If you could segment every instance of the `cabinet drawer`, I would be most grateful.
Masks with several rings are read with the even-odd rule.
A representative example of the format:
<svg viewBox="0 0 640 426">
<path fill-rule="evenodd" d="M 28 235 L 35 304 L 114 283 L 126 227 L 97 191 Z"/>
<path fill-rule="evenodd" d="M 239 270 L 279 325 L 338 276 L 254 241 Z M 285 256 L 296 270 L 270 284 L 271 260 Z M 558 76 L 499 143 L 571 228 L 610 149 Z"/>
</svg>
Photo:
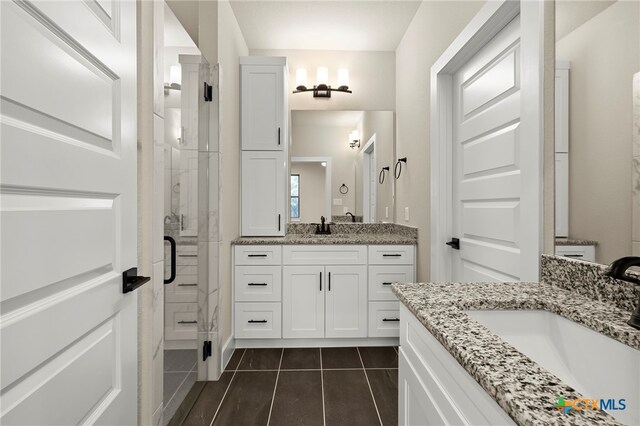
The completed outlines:
<svg viewBox="0 0 640 426">
<path fill-rule="evenodd" d="M 281 266 L 236 266 L 234 279 L 235 287 L 235 300 L 243 302 L 281 301 Z"/>
<path fill-rule="evenodd" d="M 175 280 L 170 284 L 165 285 L 165 302 L 170 303 L 176 302 L 185 303 L 197 302 L 197 275 L 177 275 Z"/>
<path fill-rule="evenodd" d="M 366 264 L 367 258 L 366 246 L 360 245 L 297 245 L 293 246 L 284 246 L 283 251 L 283 263 L 286 265 L 349 265 Z"/>
<path fill-rule="evenodd" d="M 185 265 L 183 266 L 191 265 L 196 266 L 198 259 L 198 255 L 197 250 L 193 251 L 177 251 L 176 261 L 177 265 Z"/>
<path fill-rule="evenodd" d="M 369 246 L 369 264 L 399 264 L 414 265 L 414 246 L 410 245 L 400 245 L 396 246 L 390 245 L 380 245 L 378 246 Z"/>
<path fill-rule="evenodd" d="M 265 245 L 255 246 L 241 246 L 237 245 L 235 248 L 235 265 L 280 265 L 282 261 L 282 246 L 278 245 L 270 246 Z"/>
<path fill-rule="evenodd" d="M 586 261 L 595 262 L 595 246 L 591 245 L 590 246 L 574 245 L 565 245 L 561 246 L 555 246 L 555 255 L 562 256 L 574 259 L 582 260 Z"/>
<path fill-rule="evenodd" d="M 281 338 L 281 303 L 235 303 L 235 338 Z"/>
<path fill-rule="evenodd" d="M 395 282 L 415 282 L 413 265 L 374 265 L 369 267 L 369 300 L 398 300 L 391 290 L 391 284 Z"/>
<path fill-rule="evenodd" d="M 165 303 L 165 340 L 188 340 L 197 338 L 197 303 Z"/>
<path fill-rule="evenodd" d="M 369 329 L 368 333 L 369 337 L 399 337 L 400 311 L 399 302 L 369 302 Z"/>
</svg>

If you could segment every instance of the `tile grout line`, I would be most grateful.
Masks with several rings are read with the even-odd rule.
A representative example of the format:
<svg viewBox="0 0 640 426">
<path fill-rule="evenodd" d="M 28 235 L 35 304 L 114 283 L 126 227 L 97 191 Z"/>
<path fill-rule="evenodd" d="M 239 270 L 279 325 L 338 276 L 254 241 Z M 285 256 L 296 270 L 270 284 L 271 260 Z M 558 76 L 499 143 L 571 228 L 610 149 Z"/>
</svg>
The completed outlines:
<svg viewBox="0 0 640 426">
<path fill-rule="evenodd" d="M 361 361 L 366 380 L 369 388 L 377 415 L 381 426 L 383 426 L 383 424 L 381 418 L 373 392 L 371 387 L 366 368 L 365 367 L 358 347 L 356 347 L 360 360 Z"/>
<path fill-rule="evenodd" d="M 213 424 L 218 413 L 225 399 L 229 389 L 234 379 L 237 372 L 237 367 L 240 366 L 246 352 L 246 348 L 245 348 L 241 357 L 238 363 L 231 379 L 220 401 L 209 426 L 213 426 Z"/>
<path fill-rule="evenodd" d="M 322 400 L 323 421 L 323 426 L 326 426 L 325 402 L 324 387 L 323 372 L 322 353 L 322 349 L 320 346 L 319 350 L 320 354 L 320 370 L 321 380 Z"/>
<path fill-rule="evenodd" d="M 273 407 L 275 399 L 276 392 L 279 378 L 282 361 L 284 353 L 284 348 L 282 348 L 281 353 L 280 361 L 279 363 L 278 370 L 275 383 L 274 386 L 270 408 L 267 422 L 267 426 L 269 425 Z"/>
</svg>

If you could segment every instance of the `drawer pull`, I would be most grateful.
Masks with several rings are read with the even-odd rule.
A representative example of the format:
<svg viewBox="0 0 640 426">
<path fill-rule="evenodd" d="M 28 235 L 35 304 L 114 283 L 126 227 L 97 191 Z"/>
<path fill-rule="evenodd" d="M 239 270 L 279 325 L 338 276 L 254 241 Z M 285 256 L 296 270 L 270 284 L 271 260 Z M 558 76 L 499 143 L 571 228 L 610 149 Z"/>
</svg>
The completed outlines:
<svg viewBox="0 0 640 426">
<path fill-rule="evenodd" d="M 386 322 L 398 322 L 401 320 L 398 318 L 385 318 L 381 321 Z"/>
<path fill-rule="evenodd" d="M 186 286 L 188 287 L 193 286 L 197 286 L 197 284 L 178 284 L 178 286 Z"/>
<path fill-rule="evenodd" d="M 198 322 L 194 320 L 195 321 L 178 321 L 178 324 L 195 324 Z"/>
<path fill-rule="evenodd" d="M 248 283 L 249 286 L 267 286 L 267 283 Z"/>
<path fill-rule="evenodd" d="M 265 320 L 248 320 L 248 323 L 266 323 L 269 321 Z"/>
<path fill-rule="evenodd" d="M 582 254 L 565 254 L 561 256 L 572 258 L 581 258 L 585 256 Z"/>
<path fill-rule="evenodd" d="M 178 254 L 179 257 L 198 257 L 198 254 Z"/>
<path fill-rule="evenodd" d="M 392 282 L 383 282 L 382 285 L 387 286 L 392 285 Z"/>
<path fill-rule="evenodd" d="M 249 254 L 248 257 L 253 258 L 258 257 L 262 258 L 267 257 L 267 254 Z"/>
<path fill-rule="evenodd" d="M 383 254 L 383 257 L 400 257 L 403 255 L 401 254 Z"/>
</svg>

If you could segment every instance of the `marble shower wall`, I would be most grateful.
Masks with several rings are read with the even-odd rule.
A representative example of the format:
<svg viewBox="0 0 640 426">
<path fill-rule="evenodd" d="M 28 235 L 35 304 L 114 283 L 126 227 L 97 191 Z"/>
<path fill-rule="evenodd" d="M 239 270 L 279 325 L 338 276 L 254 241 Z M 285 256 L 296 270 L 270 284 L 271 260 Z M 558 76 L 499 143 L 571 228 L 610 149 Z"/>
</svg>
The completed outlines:
<svg viewBox="0 0 640 426">
<path fill-rule="evenodd" d="M 632 254 L 635 256 L 640 256 L 640 71 L 634 75 L 633 82 L 633 147 L 632 170 L 632 218 L 633 222 L 632 227 Z"/>
</svg>

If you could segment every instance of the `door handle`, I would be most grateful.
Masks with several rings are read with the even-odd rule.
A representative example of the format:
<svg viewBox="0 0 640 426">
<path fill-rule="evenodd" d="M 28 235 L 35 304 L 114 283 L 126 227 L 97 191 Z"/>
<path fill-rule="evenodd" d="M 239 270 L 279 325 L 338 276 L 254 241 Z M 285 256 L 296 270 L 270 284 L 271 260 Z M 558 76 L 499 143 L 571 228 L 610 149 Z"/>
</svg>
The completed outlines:
<svg viewBox="0 0 640 426">
<path fill-rule="evenodd" d="M 123 279 L 123 293 L 131 292 L 135 290 L 150 280 L 152 278 L 137 275 L 137 267 L 135 267 L 127 270 L 122 273 Z"/>
<path fill-rule="evenodd" d="M 197 321 L 178 321 L 178 324 L 197 324 Z"/>
<path fill-rule="evenodd" d="M 460 242 L 459 238 L 451 238 L 453 239 L 445 244 L 456 250 L 460 250 Z"/>
<path fill-rule="evenodd" d="M 176 276 L 176 244 L 175 239 L 169 236 L 164 236 L 164 241 L 168 241 L 170 244 L 170 251 L 171 267 L 170 276 L 168 279 L 164 279 L 164 284 L 170 284 L 175 280 Z"/>
</svg>

